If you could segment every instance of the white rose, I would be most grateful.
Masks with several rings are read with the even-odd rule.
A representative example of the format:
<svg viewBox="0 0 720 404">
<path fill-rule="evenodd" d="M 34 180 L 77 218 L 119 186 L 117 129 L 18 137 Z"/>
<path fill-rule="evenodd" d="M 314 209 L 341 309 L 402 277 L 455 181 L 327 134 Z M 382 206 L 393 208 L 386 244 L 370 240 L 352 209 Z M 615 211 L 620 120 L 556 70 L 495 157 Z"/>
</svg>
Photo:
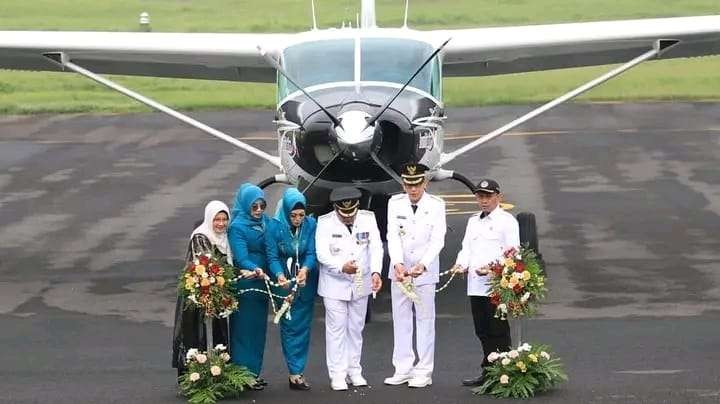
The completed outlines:
<svg viewBox="0 0 720 404">
<path fill-rule="evenodd" d="M 524 351 L 529 352 L 531 349 L 531 345 L 530 345 L 527 343 L 523 343 L 518 349 L 518 351 Z"/>
<path fill-rule="evenodd" d="M 503 358 L 501 362 L 502 365 L 505 366 L 509 365 L 511 362 L 511 360 L 507 358 Z"/>
<path fill-rule="evenodd" d="M 516 350 L 511 350 L 508 355 L 510 358 L 514 359 L 518 357 L 519 355 L 518 351 Z"/>
<path fill-rule="evenodd" d="M 230 356 L 226 351 L 219 356 L 223 359 L 223 361 L 227 362 L 229 361 L 231 357 Z"/>
<path fill-rule="evenodd" d="M 210 277 L 209 281 L 210 281 L 211 284 L 214 284 L 215 283 L 215 279 L 214 277 Z"/>
<path fill-rule="evenodd" d="M 225 345 L 221 344 L 217 344 L 214 349 L 220 351 L 224 351 L 228 348 Z"/>
<path fill-rule="evenodd" d="M 186 360 L 188 361 L 193 359 L 199 352 L 197 349 L 193 348 L 189 350 L 188 351 L 186 354 Z"/>
<path fill-rule="evenodd" d="M 210 371 L 213 376 L 219 376 L 222 372 L 221 368 L 219 366 L 215 365 L 210 368 Z"/>
<path fill-rule="evenodd" d="M 196 372 L 194 372 L 190 374 L 190 381 L 194 382 L 199 380 L 200 378 L 200 374 Z"/>
<path fill-rule="evenodd" d="M 207 360 L 207 356 L 204 354 L 197 354 L 195 357 L 196 361 L 201 364 L 204 364 Z"/>
<path fill-rule="evenodd" d="M 509 376 L 504 374 L 500 376 L 500 383 L 503 384 L 508 384 L 509 382 Z"/>
<path fill-rule="evenodd" d="M 501 358 L 503 358 L 507 357 L 507 352 L 502 352 L 499 354 Z"/>
<path fill-rule="evenodd" d="M 540 353 L 541 357 L 542 357 L 546 359 L 550 359 L 550 355 L 547 352 L 543 351 Z"/>
<path fill-rule="evenodd" d="M 497 352 L 493 352 L 488 355 L 488 360 L 489 362 L 493 362 L 500 358 L 500 356 Z"/>
</svg>

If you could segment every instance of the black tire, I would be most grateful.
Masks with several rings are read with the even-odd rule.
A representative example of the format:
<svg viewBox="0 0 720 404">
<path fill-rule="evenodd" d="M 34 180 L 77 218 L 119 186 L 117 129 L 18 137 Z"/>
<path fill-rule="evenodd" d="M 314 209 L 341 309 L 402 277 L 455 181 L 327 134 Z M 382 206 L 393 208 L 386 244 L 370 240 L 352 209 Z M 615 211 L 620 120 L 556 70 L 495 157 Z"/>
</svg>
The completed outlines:
<svg viewBox="0 0 720 404">
<path fill-rule="evenodd" d="M 544 272 L 545 272 L 545 265 L 539 249 L 539 242 L 535 214 L 528 212 L 521 212 L 516 215 L 519 225 L 520 239 L 521 245 L 525 246 L 526 245 L 534 251 Z"/>
<path fill-rule="evenodd" d="M 539 254 L 539 247 L 535 214 L 528 212 L 519 212 L 516 217 L 519 223 L 520 239 L 521 245 L 527 245 L 534 250 L 536 254 Z"/>
</svg>

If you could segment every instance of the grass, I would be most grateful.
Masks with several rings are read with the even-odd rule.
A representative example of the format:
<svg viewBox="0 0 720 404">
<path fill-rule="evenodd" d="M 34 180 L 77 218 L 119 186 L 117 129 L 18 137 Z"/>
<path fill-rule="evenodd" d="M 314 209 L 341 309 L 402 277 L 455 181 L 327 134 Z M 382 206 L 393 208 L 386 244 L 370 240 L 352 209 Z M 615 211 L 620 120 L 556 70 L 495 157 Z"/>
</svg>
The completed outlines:
<svg viewBox="0 0 720 404">
<path fill-rule="evenodd" d="M 309 0 L 199 0 L 105 0 L 100 2 L 88 0 L 37 0 L 31 1 L 3 0 L 0 30 L 85 30 L 136 31 L 139 12 L 150 12 L 153 31 L 204 32 L 294 32 L 308 29 L 311 21 Z M 410 26 L 419 29 L 472 27 L 671 16 L 718 14 L 720 10 L 717 0 L 685 0 L 681 2 L 669 2 L 665 0 L 455 0 L 442 3 L 432 0 L 412 0 L 410 4 Z M 110 112 L 143 111 L 148 109 L 91 81 L 72 74 L 1 71 L 0 76 L 0 114 L 19 114 L 49 112 Z M 720 86 L 720 57 L 650 62 L 588 93 L 580 99 L 595 101 L 624 100 L 717 100 Z M 445 80 L 445 100 L 449 106 L 468 106 L 538 102 L 547 100 L 609 69 L 606 66 L 481 78 L 454 78 Z M 274 108 L 275 90 L 273 85 L 130 77 L 113 77 L 120 83 L 176 108 L 188 110 L 259 107 Z M 342 20 L 355 22 L 360 0 L 315 0 L 320 28 L 340 25 Z M 377 0 L 378 23 L 382 26 L 398 26 L 402 24 L 404 0 Z"/>
</svg>

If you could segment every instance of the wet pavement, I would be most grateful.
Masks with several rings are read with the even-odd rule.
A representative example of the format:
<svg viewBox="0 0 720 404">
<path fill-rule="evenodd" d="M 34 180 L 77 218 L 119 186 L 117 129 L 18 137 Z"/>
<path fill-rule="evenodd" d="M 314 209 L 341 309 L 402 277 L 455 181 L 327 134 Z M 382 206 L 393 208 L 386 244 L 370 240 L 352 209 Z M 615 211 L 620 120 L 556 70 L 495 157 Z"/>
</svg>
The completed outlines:
<svg viewBox="0 0 720 404">
<path fill-rule="evenodd" d="M 537 215 L 541 250 L 548 265 L 550 295 L 539 316 L 526 324 L 527 341 L 549 344 L 563 359 L 571 380 L 535 402 L 720 403 L 720 238 L 720 105 L 709 103 L 659 103 L 651 104 L 581 104 L 565 106 L 447 166 L 473 179 L 485 176 L 499 180 L 515 211 L 531 211 Z M 176 274 L 182 262 L 188 235 L 209 199 L 231 201 L 236 188 L 243 181 L 257 182 L 275 173 L 270 165 L 159 114 L 0 117 L 0 358 L 0 402 L 182 402 L 177 396 L 169 349 Z M 323 307 L 318 300 L 307 378 L 315 385 L 310 393 L 288 391 L 276 327 L 270 323 L 264 375 L 271 382 L 267 391 L 243 395 L 242 402 L 468 402 L 497 400 L 471 395 L 458 381 L 474 374 L 480 357 L 462 281 L 457 280 L 437 297 L 436 368 L 431 389 L 382 386 L 382 378 L 391 375 L 392 325 L 389 320 L 389 294 L 381 293 L 373 305 L 374 316 L 365 333 L 364 372 L 372 387 L 344 392 L 330 392 L 324 358 Z M 205 122 L 273 153 L 277 150 L 270 111 L 229 111 L 192 114 Z M 450 109 L 445 147 L 451 150 L 525 112 L 529 107 Z M 473 199 L 451 197 L 448 236 L 441 267 L 448 267 L 456 254 Z M 431 192 L 447 196 L 467 192 L 457 183 L 432 183 Z M 271 206 L 281 192 L 280 186 L 269 188 Z"/>
</svg>

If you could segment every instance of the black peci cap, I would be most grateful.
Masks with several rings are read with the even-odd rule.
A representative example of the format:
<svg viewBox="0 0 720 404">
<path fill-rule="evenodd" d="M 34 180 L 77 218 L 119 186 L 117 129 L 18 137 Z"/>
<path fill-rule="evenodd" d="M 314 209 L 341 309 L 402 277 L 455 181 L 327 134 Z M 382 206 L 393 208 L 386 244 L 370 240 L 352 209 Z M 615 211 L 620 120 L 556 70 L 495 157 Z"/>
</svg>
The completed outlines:
<svg viewBox="0 0 720 404">
<path fill-rule="evenodd" d="M 500 194 L 500 189 L 499 184 L 495 180 L 489 179 L 483 179 L 474 187 L 474 193 L 479 193 Z"/>
<path fill-rule="evenodd" d="M 425 174 L 429 169 L 428 167 L 420 163 L 407 163 L 402 166 L 401 175 L 404 184 L 411 185 L 416 185 L 422 183 L 425 179 Z"/>
<path fill-rule="evenodd" d="M 354 187 L 341 187 L 332 190 L 329 198 L 334 207 L 340 215 L 347 217 L 355 215 L 359 207 L 360 199 L 362 195 L 361 191 Z"/>
</svg>

